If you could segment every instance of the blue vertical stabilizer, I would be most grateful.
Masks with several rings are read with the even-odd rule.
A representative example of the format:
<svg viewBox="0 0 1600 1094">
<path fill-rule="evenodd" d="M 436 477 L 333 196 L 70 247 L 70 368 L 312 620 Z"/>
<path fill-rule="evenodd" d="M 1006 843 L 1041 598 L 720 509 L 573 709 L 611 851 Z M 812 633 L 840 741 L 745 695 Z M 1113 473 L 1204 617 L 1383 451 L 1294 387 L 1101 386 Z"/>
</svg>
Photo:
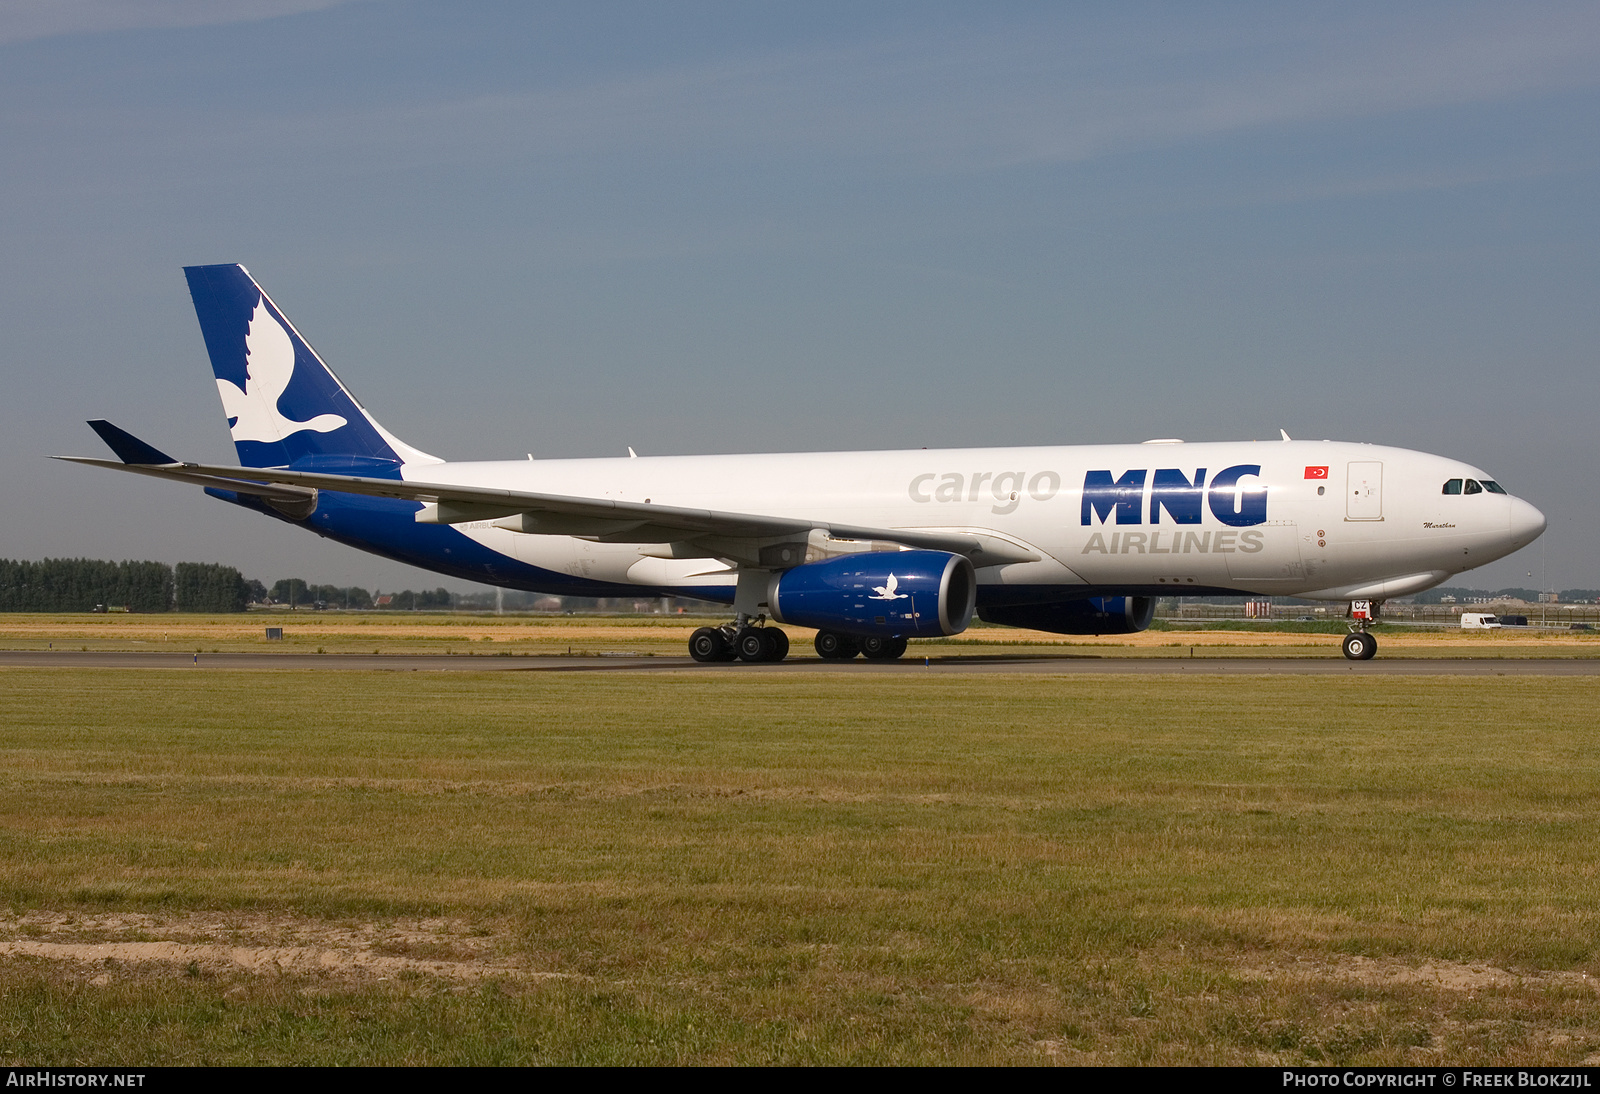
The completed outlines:
<svg viewBox="0 0 1600 1094">
<path fill-rule="evenodd" d="M 185 272 L 241 466 L 257 467 L 366 466 L 370 475 L 415 459 L 433 460 L 398 441 L 372 419 L 240 264 L 185 267 Z"/>
</svg>

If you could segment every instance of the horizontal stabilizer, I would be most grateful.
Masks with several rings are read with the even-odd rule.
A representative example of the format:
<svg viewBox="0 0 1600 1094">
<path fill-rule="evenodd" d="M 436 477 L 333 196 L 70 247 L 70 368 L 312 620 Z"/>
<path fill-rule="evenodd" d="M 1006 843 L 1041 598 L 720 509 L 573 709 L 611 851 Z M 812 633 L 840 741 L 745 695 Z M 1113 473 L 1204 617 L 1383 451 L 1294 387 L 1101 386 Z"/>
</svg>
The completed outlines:
<svg viewBox="0 0 1600 1094">
<path fill-rule="evenodd" d="M 174 464 L 178 461 L 106 420 L 92 420 L 87 423 L 125 464 Z"/>
<path fill-rule="evenodd" d="M 190 471 L 196 465 L 173 462 L 165 465 L 125 463 L 86 457 L 52 456 L 56 460 L 130 472 L 263 498 L 297 503 L 317 497 L 317 489 L 296 485 L 258 482 L 258 481 Z M 246 472 L 253 469 L 239 469 Z"/>
</svg>

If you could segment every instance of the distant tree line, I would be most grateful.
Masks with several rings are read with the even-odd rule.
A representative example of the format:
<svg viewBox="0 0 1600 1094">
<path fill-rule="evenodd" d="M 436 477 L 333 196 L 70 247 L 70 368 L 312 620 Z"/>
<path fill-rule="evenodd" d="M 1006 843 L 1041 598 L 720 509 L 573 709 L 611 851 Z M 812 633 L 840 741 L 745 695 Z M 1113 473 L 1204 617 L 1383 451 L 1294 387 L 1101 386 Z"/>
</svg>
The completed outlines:
<svg viewBox="0 0 1600 1094">
<path fill-rule="evenodd" d="M 454 601 L 453 595 L 445 589 L 441 587 L 433 590 L 413 591 L 408 589 L 397 593 L 378 595 L 373 604 L 380 609 L 403 610 L 438 610 L 452 608 Z"/>
<path fill-rule="evenodd" d="M 250 585 L 237 569 L 219 564 L 180 563 L 174 568 L 175 604 L 176 610 L 184 612 L 244 612 L 250 601 Z"/>
<path fill-rule="evenodd" d="M 319 607 L 362 609 L 370 609 L 373 605 L 372 595 L 365 589 L 355 586 L 313 585 L 297 578 L 276 581 L 264 598 L 278 605 L 289 605 L 295 607 Z"/>
<path fill-rule="evenodd" d="M 505 589 L 484 588 L 453 595 L 452 606 L 459 610 L 491 611 L 498 609 L 515 612 L 633 613 L 640 610 L 639 605 L 649 603 L 654 611 L 661 599 L 644 591 L 632 596 L 595 598 Z M 725 606 L 714 602 L 674 595 L 670 600 L 669 614 L 680 611 L 697 614 L 722 612 Z"/>
<path fill-rule="evenodd" d="M 1418 605 L 1437 605 L 1443 603 L 1445 597 L 1453 597 L 1457 603 L 1510 599 L 1536 603 L 1540 594 L 1539 590 L 1521 587 L 1508 587 L 1494 590 L 1460 587 L 1442 586 L 1405 598 Z M 1186 596 L 1175 599 L 1182 604 L 1239 604 L 1249 600 L 1271 600 L 1275 605 L 1310 606 L 1327 603 L 1286 596 Z M 1567 589 L 1559 591 L 1558 598 L 1561 603 L 1586 603 L 1600 601 L 1600 589 Z"/>
<path fill-rule="evenodd" d="M 59 612 L 124 610 L 134 612 L 244 612 L 249 604 L 266 599 L 266 589 L 259 581 L 247 581 L 236 568 L 218 564 L 183 562 L 174 566 L 154 561 L 112 561 L 88 559 L 47 559 L 40 561 L 0 560 L 0 611 Z"/>
<path fill-rule="evenodd" d="M 153 561 L 110 561 L 87 559 L 47 559 L 40 561 L 0 560 L 0 611 L 27 612 L 129 611 L 143 613 L 175 611 L 208 613 L 245 611 L 252 604 L 274 604 L 308 608 L 430 610 L 451 609 L 455 597 L 444 588 L 379 595 L 357 586 L 313 585 L 297 578 L 278 580 L 269 590 L 261 581 L 246 579 L 237 568 L 213 563 L 179 563 L 175 566 Z"/>
<path fill-rule="evenodd" d="M 174 569 L 165 563 L 132 561 L 115 562 L 87 559 L 47 559 L 40 561 L 0 560 L 0 611 L 91 611 L 97 606 L 116 606 L 142 612 L 169 611 L 174 603 Z"/>
<path fill-rule="evenodd" d="M 358 586 L 312 585 L 300 578 L 278 580 L 265 595 L 271 603 L 281 606 L 316 608 L 401 610 L 433 610 L 450 609 L 456 598 L 446 589 L 425 590 L 420 592 L 409 590 L 388 594 L 372 592 Z"/>
<path fill-rule="evenodd" d="M 1473 588 L 1442 586 L 1415 595 L 1412 599 L 1417 604 L 1441 604 L 1445 597 L 1454 597 L 1457 602 L 1467 602 L 1475 600 L 1511 599 L 1536 603 L 1540 594 L 1539 590 L 1521 587 L 1508 587 L 1491 591 Z M 1558 592 L 1559 601 L 1566 603 L 1577 603 L 1591 601 L 1600 595 L 1600 591 L 1589 589 L 1569 589 Z"/>
</svg>

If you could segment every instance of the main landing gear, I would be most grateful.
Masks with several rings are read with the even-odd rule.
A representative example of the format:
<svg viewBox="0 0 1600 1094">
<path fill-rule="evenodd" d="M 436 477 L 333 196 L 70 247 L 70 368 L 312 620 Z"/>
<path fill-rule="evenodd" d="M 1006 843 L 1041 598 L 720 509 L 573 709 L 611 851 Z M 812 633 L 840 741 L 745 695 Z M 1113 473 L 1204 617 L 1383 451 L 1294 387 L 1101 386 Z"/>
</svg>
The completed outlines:
<svg viewBox="0 0 1600 1094">
<path fill-rule="evenodd" d="M 763 621 L 752 622 L 746 619 L 739 623 L 732 623 L 717 627 L 701 627 L 692 634 L 689 643 L 689 651 L 692 658 L 699 662 L 709 662 L 742 660 L 748 662 L 781 662 L 789 652 L 789 640 L 785 632 L 778 628 L 760 625 Z"/>
<path fill-rule="evenodd" d="M 821 629 L 816 635 L 814 645 L 819 657 L 830 660 L 850 660 L 860 654 L 871 660 L 896 660 L 906 652 L 907 642 L 906 638 L 862 637 L 841 634 Z"/>
<path fill-rule="evenodd" d="M 741 623 L 731 623 L 716 627 L 701 627 L 692 634 L 689 643 L 690 656 L 697 662 L 776 662 L 784 660 L 789 653 L 790 643 L 786 633 L 778 627 L 765 626 L 763 617 L 753 620 L 747 618 Z M 900 658 L 907 650 L 906 638 L 858 637 L 824 630 L 818 632 L 814 644 L 818 655 L 827 660 L 852 660 L 860 654 L 870 660 L 892 660 Z"/>
</svg>

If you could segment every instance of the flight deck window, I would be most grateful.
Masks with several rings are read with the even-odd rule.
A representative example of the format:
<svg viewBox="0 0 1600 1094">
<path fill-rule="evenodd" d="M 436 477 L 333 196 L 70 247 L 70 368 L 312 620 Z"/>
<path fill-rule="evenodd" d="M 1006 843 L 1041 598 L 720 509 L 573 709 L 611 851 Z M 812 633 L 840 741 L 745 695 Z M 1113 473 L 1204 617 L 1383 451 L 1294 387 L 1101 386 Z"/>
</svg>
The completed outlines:
<svg viewBox="0 0 1600 1094">
<path fill-rule="evenodd" d="M 1482 487 L 1489 492 L 1497 494 L 1506 495 L 1507 491 L 1496 482 L 1492 480 L 1482 480 Z"/>
<path fill-rule="evenodd" d="M 1470 479 L 1465 480 L 1464 494 L 1474 494 L 1482 492 L 1482 486 L 1476 480 Z"/>
<path fill-rule="evenodd" d="M 1442 493 L 1446 495 L 1459 495 L 1462 491 L 1463 479 L 1455 478 L 1446 481 L 1443 487 Z"/>
</svg>

